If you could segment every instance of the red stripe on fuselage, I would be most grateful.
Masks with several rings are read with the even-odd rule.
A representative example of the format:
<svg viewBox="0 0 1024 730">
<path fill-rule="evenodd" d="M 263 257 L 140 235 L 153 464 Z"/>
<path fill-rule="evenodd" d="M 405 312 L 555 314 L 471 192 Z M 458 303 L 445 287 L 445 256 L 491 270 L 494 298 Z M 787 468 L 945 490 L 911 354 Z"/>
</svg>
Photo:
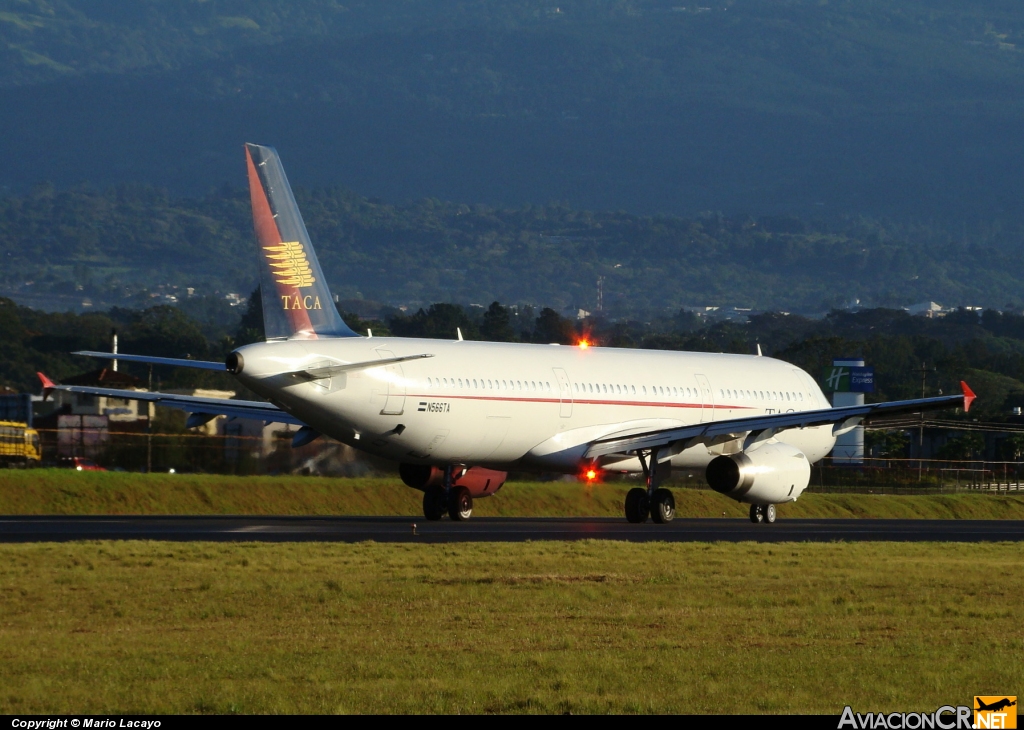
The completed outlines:
<svg viewBox="0 0 1024 730">
<path fill-rule="evenodd" d="M 705 407 L 717 410 L 758 410 L 753 407 L 718 405 L 703 406 L 703 404 L 636 401 L 586 400 L 577 399 L 565 402 L 583 405 L 603 405 L 653 407 L 692 408 L 700 409 Z M 562 403 L 559 398 L 527 398 L 492 396 L 451 395 L 425 394 L 414 394 L 408 393 L 405 397 L 414 398 L 431 398 L 437 400 L 455 399 L 470 400 L 511 402 Z"/>
</svg>

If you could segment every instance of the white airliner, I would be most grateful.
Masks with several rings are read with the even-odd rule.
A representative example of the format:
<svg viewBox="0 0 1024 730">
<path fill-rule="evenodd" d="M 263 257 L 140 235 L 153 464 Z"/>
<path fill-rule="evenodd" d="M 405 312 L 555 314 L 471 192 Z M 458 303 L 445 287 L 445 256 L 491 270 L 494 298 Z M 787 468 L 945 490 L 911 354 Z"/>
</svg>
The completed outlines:
<svg viewBox="0 0 1024 730">
<path fill-rule="evenodd" d="M 199 425 L 220 414 L 301 425 L 292 444 L 303 445 L 322 435 L 398 463 L 404 483 L 424 492 L 423 507 L 427 519 L 468 519 L 475 498 L 490 496 L 502 486 L 508 470 L 578 473 L 599 471 L 644 473 L 647 485 L 628 491 L 624 513 L 630 522 L 669 522 L 676 512 L 672 492 L 661 486 L 672 469 L 703 470 L 711 488 L 750 506 L 753 522 L 775 522 L 777 504 L 795 501 L 809 484 L 810 466 L 832 450 L 836 436 L 873 417 L 959 406 L 967 410 L 975 396 L 964 383 L 959 395 L 833 409 L 810 375 L 797 367 L 770 357 L 529 344 L 452 341 L 357 335 L 340 319 L 277 154 L 272 148 L 249 144 L 245 150 L 260 269 L 266 341 L 240 347 L 221 363 L 118 354 L 117 360 L 227 371 L 270 403 L 56 385 L 41 375 L 45 388 L 150 401 L 190 412 L 189 426 Z M 84 352 L 78 354 L 113 359 L 112 353 Z"/>
</svg>

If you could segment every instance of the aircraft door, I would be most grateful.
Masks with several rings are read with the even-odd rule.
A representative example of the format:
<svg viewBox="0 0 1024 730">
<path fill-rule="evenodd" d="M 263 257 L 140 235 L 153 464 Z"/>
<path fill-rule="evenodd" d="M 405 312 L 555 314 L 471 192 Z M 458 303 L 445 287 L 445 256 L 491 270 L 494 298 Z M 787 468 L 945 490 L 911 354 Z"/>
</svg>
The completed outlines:
<svg viewBox="0 0 1024 730">
<path fill-rule="evenodd" d="M 713 393 L 709 382 L 706 376 L 702 374 L 695 375 L 702 403 L 701 416 L 701 422 L 706 422 L 713 421 L 715 417 Z"/>
<path fill-rule="evenodd" d="M 819 389 L 812 379 L 803 370 L 793 369 L 793 371 L 801 385 L 801 389 L 806 393 L 808 409 L 824 407 L 828 407 L 828 403 L 818 403 L 819 399 L 816 393 Z"/>
<path fill-rule="evenodd" d="M 560 402 L 560 416 L 564 419 L 572 416 L 573 401 L 571 384 L 568 376 L 565 370 L 561 368 L 553 368 L 558 383 Z"/>
<path fill-rule="evenodd" d="M 394 363 L 386 366 L 387 398 L 380 415 L 401 415 L 404 411 L 406 392 L 406 385 L 403 370 L 400 363 Z M 393 352 L 381 349 L 375 350 L 381 359 L 388 359 L 396 357 Z"/>
</svg>

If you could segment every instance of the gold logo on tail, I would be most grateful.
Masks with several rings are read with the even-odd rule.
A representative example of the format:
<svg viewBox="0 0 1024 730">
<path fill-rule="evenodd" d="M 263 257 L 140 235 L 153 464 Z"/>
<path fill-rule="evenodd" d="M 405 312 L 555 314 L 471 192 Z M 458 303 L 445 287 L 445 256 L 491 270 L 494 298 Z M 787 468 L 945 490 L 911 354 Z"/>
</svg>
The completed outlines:
<svg viewBox="0 0 1024 730">
<path fill-rule="evenodd" d="M 298 287 L 307 287 L 312 285 L 315 281 L 305 253 L 301 243 L 297 241 L 283 242 L 279 245 L 263 247 L 277 283 Z"/>
</svg>

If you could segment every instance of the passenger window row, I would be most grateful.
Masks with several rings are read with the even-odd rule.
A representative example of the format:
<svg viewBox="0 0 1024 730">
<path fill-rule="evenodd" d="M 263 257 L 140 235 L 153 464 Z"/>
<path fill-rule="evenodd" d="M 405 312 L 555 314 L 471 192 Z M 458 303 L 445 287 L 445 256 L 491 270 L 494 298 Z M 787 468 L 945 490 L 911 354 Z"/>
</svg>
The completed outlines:
<svg viewBox="0 0 1024 730">
<path fill-rule="evenodd" d="M 509 380 L 457 378 L 441 378 L 427 377 L 427 388 L 458 389 L 467 389 L 501 391 L 553 392 L 550 382 L 542 381 Z"/>
<path fill-rule="evenodd" d="M 688 388 L 672 386 L 651 386 L 649 390 L 647 386 L 640 386 L 639 392 L 636 386 L 631 385 L 590 383 L 574 383 L 574 392 L 588 394 L 640 395 L 645 396 L 649 395 L 694 398 L 698 397 L 698 392 L 696 388 Z"/>
<path fill-rule="evenodd" d="M 589 394 L 633 395 L 636 395 L 636 387 L 621 384 L 593 383 L 574 383 L 574 391 L 578 393 Z"/>
<path fill-rule="evenodd" d="M 720 397 L 730 400 L 763 401 L 774 401 L 803 402 L 803 395 L 801 392 L 771 391 L 736 389 L 719 389 Z"/>
<path fill-rule="evenodd" d="M 488 390 L 493 391 L 533 392 L 554 393 L 558 391 L 547 381 L 540 381 L 428 377 L 426 383 L 428 388 Z M 697 388 L 677 386 L 651 386 L 649 391 L 647 386 L 640 386 L 639 394 L 636 385 L 597 383 L 577 383 L 572 384 L 574 392 L 579 394 L 622 395 L 649 395 L 693 399 L 700 398 Z M 723 389 L 719 388 L 720 399 L 736 401 L 793 402 L 804 402 L 803 393 L 799 392 L 753 390 L 741 389 Z"/>
</svg>

